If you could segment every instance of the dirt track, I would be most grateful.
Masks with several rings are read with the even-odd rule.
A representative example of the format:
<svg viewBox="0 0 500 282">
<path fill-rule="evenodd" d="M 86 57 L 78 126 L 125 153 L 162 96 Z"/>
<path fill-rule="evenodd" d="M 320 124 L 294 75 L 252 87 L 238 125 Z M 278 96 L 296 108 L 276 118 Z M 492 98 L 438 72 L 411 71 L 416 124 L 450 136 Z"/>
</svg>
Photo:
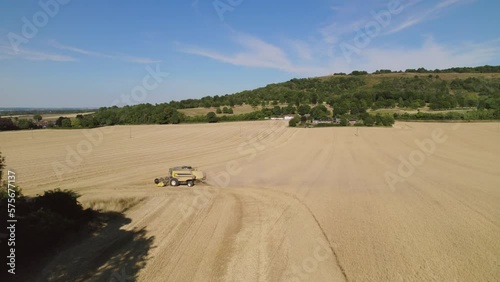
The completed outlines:
<svg viewBox="0 0 500 282">
<path fill-rule="evenodd" d="M 167 126 L 125 126 L 92 130 L 90 139 L 79 130 L 49 130 L 0 133 L 0 149 L 7 158 L 7 164 L 16 170 L 24 194 L 35 194 L 58 187 L 80 191 L 84 205 L 105 206 L 110 211 L 119 200 L 136 204 L 125 212 L 125 218 L 100 236 L 83 242 L 52 260 L 46 268 L 45 277 L 55 280 L 119 280 L 123 275 L 142 281 L 420 281 L 494 281 L 500 277 L 500 145 L 500 127 L 499 123 L 455 124 L 429 123 L 397 123 L 394 128 L 352 128 L 294 129 L 281 122 L 263 122 Z M 209 183 L 191 188 L 157 188 L 151 179 L 164 175 L 168 166 L 190 164 L 209 172 Z M 411 163 L 398 172 L 405 160 Z M 53 167 L 56 161 L 59 179 Z M 70 151 L 80 151 L 76 158 Z"/>
</svg>

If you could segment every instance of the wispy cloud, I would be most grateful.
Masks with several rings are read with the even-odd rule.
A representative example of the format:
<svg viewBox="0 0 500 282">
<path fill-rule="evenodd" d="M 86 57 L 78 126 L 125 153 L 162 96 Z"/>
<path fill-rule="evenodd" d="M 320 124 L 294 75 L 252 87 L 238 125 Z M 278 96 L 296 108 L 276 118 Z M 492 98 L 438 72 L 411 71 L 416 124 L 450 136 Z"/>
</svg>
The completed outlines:
<svg viewBox="0 0 500 282">
<path fill-rule="evenodd" d="M 327 75 L 336 72 L 349 72 L 356 69 L 361 70 L 373 71 L 381 69 L 403 70 L 407 68 L 423 67 L 430 69 L 460 66 L 475 66 L 487 63 L 496 58 L 500 57 L 500 39 L 484 42 L 472 42 L 450 45 L 439 43 L 430 36 L 424 38 L 422 45 L 417 47 L 399 46 L 391 46 L 366 48 L 349 63 L 342 54 L 327 55 L 319 52 L 314 52 L 309 48 L 298 41 L 297 46 L 292 46 L 291 53 L 286 53 L 284 48 L 274 45 L 252 36 L 239 34 L 235 40 L 242 50 L 238 52 L 231 53 L 198 47 L 182 47 L 181 51 L 187 53 L 205 57 L 221 62 L 239 66 L 275 69 L 290 73 L 311 76 Z M 300 63 L 303 59 L 307 59 L 306 64 Z M 298 47 L 302 51 L 294 50 Z"/>
<path fill-rule="evenodd" d="M 45 61 L 66 62 L 75 61 L 77 60 L 73 57 L 65 55 L 49 53 L 38 51 L 21 48 L 18 48 L 15 53 L 11 46 L 0 46 L 0 60 L 11 59 L 19 58 L 20 59 L 36 61 Z"/>
<path fill-rule="evenodd" d="M 60 44 L 56 41 L 51 41 L 49 42 L 51 46 L 61 50 L 65 50 L 81 54 L 85 55 L 94 56 L 101 56 L 103 55 L 96 52 L 89 51 L 74 47 Z"/>
<path fill-rule="evenodd" d="M 439 17 L 444 10 L 452 6 L 468 2 L 471 2 L 471 0 L 444 0 L 426 10 L 420 11 L 411 12 L 407 18 L 407 19 L 401 22 L 386 33 L 387 34 L 391 34 L 396 33 L 429 20 Z"/>
<path fill-rule="evenodd" d="M 191 46 L 182 48 L 180 51 L 186 53 L 207 57 L 218 61 L 235 65 L 250 67 L 255 67 L 276 69 L 292 73 L 302 73 L 302 74 L 321 71 L 319 68 L 312 66 L 303 66 L 294 64 L 283 49 L 253 36 L 238 33 L 232 38 L 242 50 L 233 54 L 229 54 L 198 47 Z M 301 55 L 308 56 L 305 53 Z"/>
<path fill-rule="evenodd" d="M 346 40 L 350 40 L 356 36 L 359 32 L 364 31 L 365 27 L 375 20 L 374 14 L 389 14 L 389 5 L 383 1 L 379 3 L 365 2 L 361 3 L 356 1 L 352 3 L 348 2 L 342 6 L 336 6 L 334 12 L 334 16 L 331 21 L 324 24 L 317 31 L 323 42 L 327 44 L 333 45 Z M 447 9 L 457 5 L 477 1 L 475 0 L 443 0 L 434 5 L 421 0 L 406 0 L 399 2 L 398 10 L 402 12 L 394 14 L 390 14 L 387 21 L 388 26 L 383 28 L 380 35 L 388 35 L 396 33 L 425 22 L 440 17 Z M 384 1 L 389 3 L 391 1 Z"/>
<path fill-rule="evenodd" d="M 232 30 L 229 44 L 225 44 L 223 49 L 208 48 L 204 46 L 181 46 L 180 51 L 212 59 L 221 62 L 239 66 L 274 69 L 305 76 L 326 75 L 336 72 L 349 72 L 356 69 L 371 71 L 383 68 L 396 70 L 409 68 L 422 67 L 433 69 L 457 66 L 470 66 L 488 63 L 500 57 L 500 41 L 496 40 L 485 42 L 450 44 L 434 40 L 431 36 L 420 38 L 421 45 L 413 43 L 409 47 L 397 40 L 380 42 L 375 42 L 375 37 L 392 34 L 433 19 L 440 17 L 452 7 L 478 0 L 443 0 L 436 3 L 428 3 L 422 0 L 406 0 L 401 2 L 400 12 L 393 12 L 386 26 L 381 25 L 380 32 L 371 37 L 363 47 L 356 46 L 356 37 L 367 24 L 375 21 L 377 16 L 383 13 L 389 13 L 386 1 L 380 1 L 369 6 L 363 6 L 364 14 L 360 17 L 358 12 L 352 9 L 350 2 L 343 6 L 332 9 L 336 14 L 335 21 L 328 22 L 316 29 L 315 33 L 309 36 L 307 40 L 295 38 L 289 38 L 271 43 L 255 36 L 245 34 Z M 346 42 L 357 48 L 348 54 L 341 47 Z"/>
<path fill-rule="evenodd" d="M 290 40 L 289 43 L 292 48 L 296 53 L 300 59 L 305 60 L 312 60 L 314 56 L 313 55 L 313 50 L 309 44 L 307 42 L 299 40 Z"/>
<path fill-rule="evenodd" d="M 340 24 L 336 22 L 333 22 L 320 28 L 319 33 L 325 43 L 332 44 L 336 44 L 344 35 L 355 33 L 364 23 L 365 25 L 367 21 L 363 19 L 358 19 L 360 20 L 350 21 L 352 22 Z"/>
<path fill-rule="evenodd" d="M 132 63 L 145 64 L 158 63 L 162 60 L 155 60 L 150 58 L 140 57 L 131 56 L 123 54 L 106 54 L 87 50 L 72 46 L 65 45 L 61 44 L 56 41 L 50 41 L 50 45 L 55 48 L 72 52 L 88 56 L 105 58 L 109 59 L 118 60 L 124 61 Z"/>
<path fill-rule="evenodd" d="M 461 66 L 475 66 L 485 64 L 500 56 L 500 39 L 483 42 L 470 42 L 457 45 L 451 46 L 437 42 L 431 37 L 427 37 L 421 46 L 411 48 L 405 47 L 377 48 L 370 48 L 363 51 L 359 58 L 357 58 L 351 64 L 342 66 L 348 70 L 357 69 L 361 69 L 369 71 L 380 69 L 403 70 L 407 68 L 412 68 L 423 67 L 429 69 L 443 68 Z M 338 62 L 342 62 L 342 58 L 337 58 Z M 341 64 L 336 65 L 341 67 Z"/>
<path fill-rule="evenodd" d="M 457 4 L 461 2 L 465 2 L 462 0 L 444 0 L 437 4 L 434 9 L 436 10 L 440 10 L 452 5 Z"/>
<path fill-rule="evenodd" d="M 341 6 L 337 6 L 332 15 L 332 19 L 328 21 L 318 28 L 317 32 L 322 41 L 327 44 L 333 45 L 343 41 L 352 39 L 358 34 L 366 29 L 366 25 L 371 26 L 375 20 L 376 22 L 381 21 L 373 16 L 381 14 L 389 26 L 382 26 L 383 29 L 393 27 L 393 29 L 403 29 L 417 23 L 414 19 L 413 15 L 417 9 L 412 8 L 424 0 L 411 0 L 399 1 L 397 6 L 392 7 L 394 3 L 390 1 L 369 1 L 371 2 L 353 0 L 347 2 Z M 408 19 L 403 23 L 397 24 L 403 19 Z M 394 10 L 399 12 L 390 12 L 389 9 Z M 450 0 L 453 1 L 461 1 L 459 0 Z"/>
</svg>

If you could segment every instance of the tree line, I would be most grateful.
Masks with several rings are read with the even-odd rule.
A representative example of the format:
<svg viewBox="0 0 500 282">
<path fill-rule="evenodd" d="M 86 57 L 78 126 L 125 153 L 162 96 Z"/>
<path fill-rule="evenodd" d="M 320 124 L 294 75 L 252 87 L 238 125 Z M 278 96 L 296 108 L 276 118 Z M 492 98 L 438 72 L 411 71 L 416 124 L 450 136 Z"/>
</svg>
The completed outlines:
<svg viewBox="0 0 500 282">
<path fill-rule="evenodd" d="M 246 104 L 255 107 L 272 107 L 285 104 L 297 107 L 304 104 L 313 105 L 321 104 L 325 102 L 332 106 L 344 101 L 356 111 L 356 107 L 372 109 L 391 108 L 416 109 L 428 106 L 433 110 L 441 110 L 465 107 L 490 109 L 497 107 L 500 87 L 500 79 L 479 77 L 474 77 L 449 81 L 440 79 L 439 75 L 432 75 L 427 76 L 417 75 L 413 77 L 378 77 L 361 75 L 335 76 L 316 78 L 292 79 L 286 82 L 268 85 L 264 87 L 221 96 L 207 96 L 200 99 L 191 99 L 171 102 L 167 104 L 177 109 L 204 107 L 208 108 L 225 106 L 229 107 Z M 476 72 L 488 70 L 487 66 L 477 68 Z M 463 67 L 463 71 L 468 69 Z"/>
<path fill-rule="evenodd" d="M 403 72 L 408 73 L 500 73 L 500 66 L 496 66 L 484 65 L 486 66 L 470 67 L 457 67 L 445 69 L 439 70 L 441 69 L 428 70 L 424 68 L 412 69 L 407 69 Z M 386 69 L 382 69 L 380 70 L 376 70 L 373 74 L 396 73 L 401 73 L 404 71 L 394 71 Z"/>
<path fill-rule="evenodd" d="M 415 110 L 427 107 L 431 110 L 446 110 L 461 109 L 481 112 L 462 117 L 468 119 L 488 117 L 498 119 L 496 112 L 500 107 L 500 79 L 496 78 L 480 77 L 458 78 L 450 81 L 441 79 L 436 73 L 443 72 L 468 72 L 473 73 L 500 72 L 500 66 L 483 66 L 474 68 L 453 68 L 441 70 L 410 69 L 406 72 L 425 73 L 434 73 L 426 75 L 384 77 L 369 75 L 364 71 L 354 71 L 349 75 L 297 79 L 295 78 L 285 82 L 272 84 L 252 90 L 246 90 L 232 94 L 208 96 L 197 99 L 189 99 L 157 104 L 143 104 L 131 106 L 98 108 L 93 114 L 79 115 L 72 119 L 61 117 L 53 123 L 48 123 L 47 127 L 66 128 L 88 128 L 121 124 L 176 124 L 181 123 L 250 120 L 261 119 L 272 116 L 293 115 L 310 115 L 311 119 L 319 120 L 337 118 L 356 119 L 360 120 L 371 119 L 366 114 L 373 110 L 398 108 L 404 110 Z M 30 129 L 40 127 L 40 120 L 34 119 L 22 119 L 0 118 L 0 130 Z M 213 114 L 193 117 L 187 116 L 178 110 L 197 107 L 216 108 Z M 234 114 L 233 107 L 244 104 L 251 105 L 255 109 L 255 113 L 239 115 Z M 380 70 L 375 73 L 387 73 L 389 70 Z M 325 105 L 329 105 L 334 111 L 327 110 Z M 438 114 L 435 119 L 442 119 Z"/>
</svg>

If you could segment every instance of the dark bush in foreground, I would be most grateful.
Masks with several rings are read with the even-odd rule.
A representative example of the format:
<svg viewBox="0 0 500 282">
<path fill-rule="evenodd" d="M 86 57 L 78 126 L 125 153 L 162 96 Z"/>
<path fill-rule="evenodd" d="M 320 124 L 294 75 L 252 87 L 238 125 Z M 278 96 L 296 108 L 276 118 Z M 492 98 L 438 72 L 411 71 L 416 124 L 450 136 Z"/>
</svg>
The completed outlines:
<svg viewBox="0 0 500 282">
<path fill-rule="evenodd" d="M 93 217 L 93 211 L 89 209 L 84 210 L 78 201 L 79 195 L 72 191 L 59 189 L 47 191 L 43 194 L 32 198 L 23 196 L 20 190 L 16 188 L 16 198 L 15 203 L 10 203 L 15 205 L 15 219 L 17 219 L 17 223 L 15 223 L 15 245 L 9 245 L 5 242 L 0 243 L 0 253 L 5 254 L 10 253 L 10 248 L 15 248 L 16 262 L 16 269 L 29 269 L 37 267 L 45 256 L 55 251 L 57 247 L 67 242 L 69 238 L 77 236 L 79 231 L 87 226 Z M 0 193 L 0 210 L 4 211 L 0 216 L 1 222 L 7 222 L 9 215 L 6 211 L 9 203 L 8 193 Z M 2 187 L 2 191 L 7 191 L 7 187 Z"/>
<path fill-rule="evenodd" d="M 83 209 L 78 200 L 80 195 L 73 191 L 69 190 L 65 190 L 55 189 L 56 190 L 45 191 L 43 195 L 37 196 L 34 200 L 34 210 L 45 210 L 50 211 L 63 217 L 67 219 L 73 220 L 77 220 L 81 218 L 83 214 Z"/>
<path fill-rule="evenodd" d="M 5 160 L 0 153 L 0 216 L 0 220 L 8 225 L 15 224 L 15 241 L 8 239 L 13 237 L 5 227 L 0 232 L 0 252 L 11 265 L 4 263 L 0 270 L 0 281 L 118 281 L 126 269 L 127 280 L 137 281 L 137 274 L 144 266 L 154 238 L 146 235 L 146 230 L 125 230 L 120 228 L 131 221 L 122 214 L 115 212 L 96 212 L 91 209 L 84 210 L 78 201 L 79 195 L 72 191 L 59 189 L 47 191 L 35 197 L 25 197 L 19 188 L 11 186 L 9 191 L 6 183 L 2 181 L 2 172 L 5 166 Z M 10 213 L 15 213 L 16 222 L 7 222 Z M 12 270 L 15 275 L 6 271 Z M 102 251 L 111 249 L 114 251 Z"/>
</svg>

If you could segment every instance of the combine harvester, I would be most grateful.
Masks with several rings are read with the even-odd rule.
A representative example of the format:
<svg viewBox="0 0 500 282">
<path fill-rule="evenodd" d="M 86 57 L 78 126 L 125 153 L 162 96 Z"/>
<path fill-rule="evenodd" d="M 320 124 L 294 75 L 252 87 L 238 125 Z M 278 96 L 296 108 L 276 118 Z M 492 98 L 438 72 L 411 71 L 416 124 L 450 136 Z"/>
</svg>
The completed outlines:
<svg viewBox="0 0 500 282">
<path fill-rule="evenodd" d="M 171 186 L 187 185 L 189 187 L 193 187 L 196 182 L 205 182 L 206 178 L 203 172 L 196 169 L 190 166 L 177 166 L 169 169 L 168 177 L 162 178 L 155 178 L 154 182 L 158 187 Z"/>
</svg>

